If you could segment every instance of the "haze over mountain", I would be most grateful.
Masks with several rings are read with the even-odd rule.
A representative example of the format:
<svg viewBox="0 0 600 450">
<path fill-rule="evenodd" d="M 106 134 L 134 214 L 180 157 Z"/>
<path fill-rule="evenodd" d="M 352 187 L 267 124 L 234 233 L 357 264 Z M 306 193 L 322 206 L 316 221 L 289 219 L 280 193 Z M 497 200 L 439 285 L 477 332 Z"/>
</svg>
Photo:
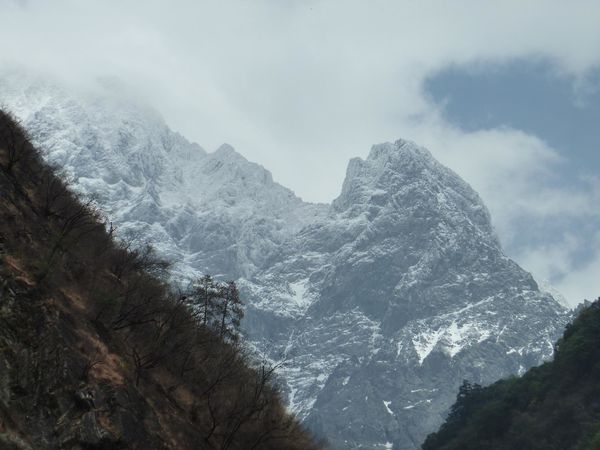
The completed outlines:
<svg viewBox="0 0 600 450">
<path fill-rule="evenodd" d="M 267 169 L 250 162 L 226 144 L 210 154 L 169 129 L 155 111 L 126 99 L 115 85 L 104 86 L 101 93 L 73 94 L 60 87 L 14 74 L 0 78 L 0 98 L 21 120 L 49 162 L 64 168 L 82 194 L 94 194 L 123 237 L 131 232 L 154 244 L 162 255 L 175 262 L 175 278 L 185 278 L 207 272 L 237 281 L 248 306 L 244 325 L 247 338 L 256 349 L 273 361 L 286 360 L 281 373 L 290 408 L 314 430 L 328 438 L 334 449 L 373 448 L 415 449 L 442 422 L 463 378 L 486 385 L 508 374 L 519 373 L 549 357 L 568 317 L 567 310 L 541 289 L 529 274 L 504 255 L 491 224 L 489 213 L 476 192 L 453 172 L 436 161 L 427 150 L 405 140 L 375 145 L 366 159 L 351 159 L 340 196 L 330 204 L 307 204 L 273 180 Z"/>
</svg>

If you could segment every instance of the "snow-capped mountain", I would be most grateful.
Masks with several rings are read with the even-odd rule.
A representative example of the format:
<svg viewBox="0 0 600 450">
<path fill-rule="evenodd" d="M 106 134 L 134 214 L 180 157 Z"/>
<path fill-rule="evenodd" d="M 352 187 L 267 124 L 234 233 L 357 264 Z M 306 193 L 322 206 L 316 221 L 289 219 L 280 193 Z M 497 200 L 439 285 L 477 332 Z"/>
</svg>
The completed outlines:
<svg viewBox="0 0 600 450">
<path fill-rule="evenodd" d="M 250 162 L 226 144 L 211 154 L 169 129 L 157 113 L 128 99 L 115 85 L 101 87 L 95 93 L 77 94 L 14 72 L 0 75 L 0 102 L 19 117 L 49 161 L 67 170 L 79 192 L 96 195 L 99 203 L 121 232 L 134 232 L 153 242 L 162 255 L 176 262 L 177 278 L 206 272 L 237 280 L 248 306 L 244 327 L 253 345 L 273 361 L 285 360 L 281 371 L 283 388 L 291 408 L 316 432 L 328 438 L 334 449 L 418 449 L 426 434 L 439 427 L 463 379 L 485 384 L 512 373 L 518 373 L 550 356 L 556 339 L 568 318 L 567 311 L 546 292 L 541 292 L 531 276 L 503 254 L 484 204 L 468 184 L 434 159 L 428 151 L 406 140 L 374 146 L 366 159 L 351 159 L 340 196 L 329 205 L 306 203 L 275 181 L 265 168 Z"/>
</svg>

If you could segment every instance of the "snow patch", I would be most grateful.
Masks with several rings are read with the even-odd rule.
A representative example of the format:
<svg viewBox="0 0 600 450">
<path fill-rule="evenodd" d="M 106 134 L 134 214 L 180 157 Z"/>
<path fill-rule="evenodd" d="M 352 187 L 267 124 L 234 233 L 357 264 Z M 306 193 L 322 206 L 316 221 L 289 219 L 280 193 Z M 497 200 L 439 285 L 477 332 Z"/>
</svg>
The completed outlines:
<svg viewBox="0 0 600 450">
<path fill-rule="evenodd" d="M 390 415 L 394 415 L 393 411 L 389 408 L 389 405 L 393 402 L 389 401 L 383 401 L 383 403 L 387 411 Z"/>
<path fill-rule="evenodd" d="M 294 304 L 300 308 L 303 309 L 310 305 L 311 299 L 306 295 L 308 290 L 308 279 L 304 279 L 289 284 L 292 295 L 291 299 Z"/>
<path fill-rule="evenodd" d="M 422 365 L 423 362 L 427 357 L 433 350 L 437 344 L 441 337 L 445 331 L 444 329 L 440 329 L 432 331 L 427 331 L 419 335 L 412 341 L 414 348 L 417 353 L 419 360 L 419 365 Z"/>
</svg>

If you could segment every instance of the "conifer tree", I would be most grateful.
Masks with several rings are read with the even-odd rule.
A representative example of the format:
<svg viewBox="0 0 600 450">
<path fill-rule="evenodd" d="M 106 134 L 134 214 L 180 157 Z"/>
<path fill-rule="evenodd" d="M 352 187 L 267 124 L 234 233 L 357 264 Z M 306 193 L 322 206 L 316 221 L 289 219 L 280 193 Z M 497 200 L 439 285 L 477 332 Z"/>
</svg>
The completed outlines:
<svg viewBox="0 0 600 450">
<path fill-rule="evenodd" d="M 236 342 L 239 338 L 239 331 L 241 320 L 244 314 L 242 304 L 236 284 L 232 280 L 221 286 L 221 294 L 218 300 L 218 313 L 220 317 L 219 334 L 222 338 Z"/>
<path fill-rule="evenodd" d="M 193 283 L 189 293 L 185 296 L 185 302 L 192 312 L 200 324 L 215 331 L 222 338 L 234 342 L 239 339 L 239 333 L 240 323 L 244 314 L 242 304 L 236 284 L 232 281 L 225 283 L 214 280 L 210 275 L 205 275 Z"/>
</svg>

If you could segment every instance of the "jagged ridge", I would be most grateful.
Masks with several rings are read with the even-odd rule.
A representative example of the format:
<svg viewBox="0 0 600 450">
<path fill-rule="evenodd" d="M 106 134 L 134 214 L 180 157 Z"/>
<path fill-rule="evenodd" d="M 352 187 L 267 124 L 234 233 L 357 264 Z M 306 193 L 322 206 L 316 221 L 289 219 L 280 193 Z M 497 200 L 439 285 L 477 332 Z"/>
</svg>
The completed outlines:
<svg viewBox="0 0 600 450">
<path fill-rule="evenodd" d="M 134 154 L 136 163 L 114 169 L 132 171 L 118 189 L 123 195 L 113 194 L 112 162 L 89 149 L 85 142 L 74 142 L 86 114 L 96 109 L 96 103 L 62 93 L 52 95 L 51 107 L 43 108 L 27 98 L 26 89 L 16 88 L 6 101 L 21 106 L 21 117 L 43 147 L 46 142 L 61 141 L 47 152 L 49 161 L 68 154 L 67 165 L 81 191 L 107 193 L 100 198 L 103 206 L 122 230 L 136 230 L 157 243 L 162 254 L 179 262 L 178 274 L 189 275 L 207 271 L 237 279 L 248 302 L 245 327 L 256 348 L 275 360 L 288 358 L 283 372 L 291 408 L 332 441 L 334 448 L 370 448 L 392 444 L 401 449 L 415 449 L 426 435 L 440 424 L 463 377 L 483 384 L 534 365 L 552 354 L 552 343 L 567 319 L 566 311 L 548 295 L 541 293 L 532 277 L 504 255 L 493 232 L 487 210 L 475 192 L 455 174 L 435 161 L 428 151 L 405 141 L 374 146 L 367 160 L 352 159 L 341 194 L 331 205 L 308 205 L 274 182 L 266 170 L 247 161 L 228 147 L 208 154 L 179 139 L 167 146 L 172 131 L 139 113 L 112 107 L 101 128 L 93 130 L 93 142 L 106 142 L 107 153 Z M 89 164 L 107 167 L 104 175 L 91 181 L 81 175 Z M 140 125 L 125 142 L 115 138 L 133 122 Z M 63 118 L 71 103 L 79 104 L 78 116 Z M 39 127 L 51 118 L 62 119 L 54 130 Z"/>
</svg>

